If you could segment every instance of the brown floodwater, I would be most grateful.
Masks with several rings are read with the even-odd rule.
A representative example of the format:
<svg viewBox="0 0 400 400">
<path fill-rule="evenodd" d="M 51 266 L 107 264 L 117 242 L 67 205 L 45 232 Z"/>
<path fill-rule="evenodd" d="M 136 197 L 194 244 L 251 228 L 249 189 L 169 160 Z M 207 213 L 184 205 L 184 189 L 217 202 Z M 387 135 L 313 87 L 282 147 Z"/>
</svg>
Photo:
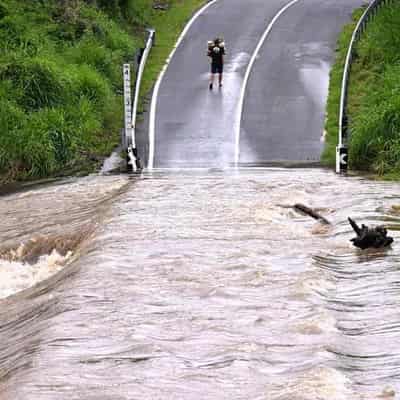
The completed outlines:
<svg viewBox="0 0 400 400">
<path fill-rule="evenodd" d="M 137 177 L 96 175 L 46 184 L 0 197 L 1 239 L 0 255 L 0 400 L 121 400 L 125 399 L 230 400 L 323 400 L 394 399 L 400 391 L 400 253 L 398 244 L 400 224 L 400 187 L 399 183 L 375 182 L 358 177 L 340 177 L 329 171 L 318 169 L 277 169 L 160 170 Z M 348 241 L 354 235 L 347 221 L 348 216 L 368 225 L 385 224 L 396 242 L 387 250 L 359 251 Z M 292 209 L 294 203 L 302 203 L 319 211 L 332 225 L 324 225 Z"/>
</svg>

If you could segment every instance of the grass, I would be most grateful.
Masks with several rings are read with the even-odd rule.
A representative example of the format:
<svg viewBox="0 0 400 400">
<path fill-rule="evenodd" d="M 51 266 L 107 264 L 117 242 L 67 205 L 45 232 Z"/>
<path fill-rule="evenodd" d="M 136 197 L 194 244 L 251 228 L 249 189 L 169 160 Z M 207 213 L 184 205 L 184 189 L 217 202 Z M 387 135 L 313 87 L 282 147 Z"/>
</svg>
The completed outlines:
<svg viewBox="0 0 400 400">
<path fill-rule="evenodd" d="M 352 21 L 345 26 L 338 39 L 336 50 L 336 59 L 330 73 L 330 78 L 329 93 L 327 103 L 327 114 L 325 126 L 326 136 L 326 142 L 324 151 L 322 157 L 322 164 L 332 167 L 335 165 L 336 150 L 336 146 L 338 142 L 338 125 L 341 91 L 344 67 L 349 44 L 354 30 L 360 17 L 366 8 L 362 8 L 355 11 L 352 16 Z"/>
<path fill-rule="evenodd" d="M 122 82 L 120 67 L 124 60 L 129 59 L 140 44 L 140 38 L 128 32 L 128 22 L 121 17 L 122 10 L 112 15 L 101 9 L 79 0 L 66 0 L 62 2 L 53 0 L 40 0 L 40 6 L 33 0 L 21 2 L 14 0 L 0 0 L 0 132 L 0 173 L 3 181 L 20 180 L 56 175 L 97 163 L 115 147 L 118 142 L 122 116 L 122 99 L 119 93 Z"/>
<path fill-rule="evenodd" d="M 348 109 L 350 134 L 349 143 L 349 155 L 350 165 L 352 169 L 367 171 L 385 179 L 400 179 L 400 37 L 398 33 L 398 27 L 400 23 L 400 4 L 394 2 L 383 7 L 372 21 L 356 47 L 356 55 L 351 71 L 349 88 Z M 335 143 L 332 133 L 336 130 L 337 136 L 337 115 L 334 115 L 337 103 L 338 81 L 332 76 L 330 97 L 328 104 L 328 145 L 324 154 L 324 158 L 328 163 L 332 163 L 334 159 L 332 155 Z"/>
</svg>

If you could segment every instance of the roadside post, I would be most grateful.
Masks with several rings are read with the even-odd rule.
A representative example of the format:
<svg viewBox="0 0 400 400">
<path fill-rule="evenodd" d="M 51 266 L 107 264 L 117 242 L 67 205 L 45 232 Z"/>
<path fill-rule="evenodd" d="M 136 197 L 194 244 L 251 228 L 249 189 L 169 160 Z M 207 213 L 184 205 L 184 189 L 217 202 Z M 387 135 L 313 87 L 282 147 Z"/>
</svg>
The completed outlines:
<svg viewBox="0 0 400 400">
<path fill-rule="evenodd" d="M 123 67 L 124 89 L 124 120 L 125 140 L 125 144 L 127 151 L 127 162 L 130 167 L 136 172 L 138 168 L 137 163 L 137 153 L 135 139 L 134 135 L 132 135 L 133 130 L 132 123 L 132 106 L 131 83 L 131 77 L 130 64 L 124 64 Z"/>
<path fill-rule="evenodd" d="M 124 133 L 123 146 L 127 153 L 127 160 L 128 168 L 131 168 L 135 172 L 142 169 L 142 167 L 136 145 L 136 118 L 137 114 L 141 83 L 144 70 L 149 54 L 155 42 L 155 31 L 152 29 L 147 29 L 148 35 L 146 46 L 140 50 L 140 52 L 136 58 L 137 65 L 136 70 L 136 77 L 134 87 L 134 91 L 133 102 L 132 99 L 131 68 L 130 64 L 123 64 L 124 96 L 124 114 L 125 118 L 124 127 Z"/>
</svg>

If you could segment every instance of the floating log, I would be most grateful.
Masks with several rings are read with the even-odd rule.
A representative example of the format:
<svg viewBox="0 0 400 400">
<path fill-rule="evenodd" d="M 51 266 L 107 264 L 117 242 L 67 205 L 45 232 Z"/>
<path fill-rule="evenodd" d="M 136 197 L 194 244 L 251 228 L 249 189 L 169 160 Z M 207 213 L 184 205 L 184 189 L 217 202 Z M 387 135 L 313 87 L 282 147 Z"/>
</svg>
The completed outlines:
<svg viewBox="0 0 400 400">
<path fill-rule="evenodd" d="M 309 216 L 325 224 L 330 225 L 331 223 L 324 217 L 314 210 L 302 204 L 298 203 L 296 203 L 293 207 L 295 210 L 301 213 Z"/>
<path fill-rule="evenodd" d="M 349 217 L 348 220 L 353 229 L 357 235 L 357 237 L 351 239 L 351 242 L 357 247 L 361 249 L 374 248 L 382 248 L 390 246 L 394 240 L 392 237 L 387 236 L 387 229 L 383 226 L 378 226 L 370 228 L 363 224 L 359 227 L 356 222 Z"/>
</svg>

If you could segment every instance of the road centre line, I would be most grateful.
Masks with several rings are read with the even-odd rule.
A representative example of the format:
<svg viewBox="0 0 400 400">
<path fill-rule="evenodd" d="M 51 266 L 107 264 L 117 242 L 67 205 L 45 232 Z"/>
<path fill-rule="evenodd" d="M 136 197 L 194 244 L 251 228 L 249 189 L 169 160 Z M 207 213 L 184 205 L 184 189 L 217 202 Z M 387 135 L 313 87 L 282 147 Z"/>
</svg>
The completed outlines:
<svg viewBox="0 0 400 400">
<path fill-rule="evenodd" d="M 300 0 L 293 0 L 285 5 L 275 16 L 271 22 L 266 29 L 257 46 L 248 65 L 243 81 L 242 85 L 241 92 L 239 99 L 235 124 L 235 158 L 234 162 L 237 167 L 239 162 L 240 150 L 240 140 L 241 122 L 243 110 L 244 101 L 245 93 L 248 81 L 253 67 L 259 52 L 264 43 L 266 39 L 270 33 L 274 25 L 279 18 L 284 13 L 292 6 Z"/>
<path fill-rule="evenodd" d="M 158 95 L 161 83 L 164 76 L 166 72 L 170 62 L 178 47 L 184 38 L 191 26 L 200 15 L 209 7 L 215 3 L 220 0 L 211 0 L 196 12 L 187 24 L 179 37 L 164 66 L 158 77 L 153 90 L 149 119 L 149 146 L 148 165 L 148 169 L 152 170 L 154 166 L 155 140 L 155 121 L 157 106 Z"/>
</svg>

